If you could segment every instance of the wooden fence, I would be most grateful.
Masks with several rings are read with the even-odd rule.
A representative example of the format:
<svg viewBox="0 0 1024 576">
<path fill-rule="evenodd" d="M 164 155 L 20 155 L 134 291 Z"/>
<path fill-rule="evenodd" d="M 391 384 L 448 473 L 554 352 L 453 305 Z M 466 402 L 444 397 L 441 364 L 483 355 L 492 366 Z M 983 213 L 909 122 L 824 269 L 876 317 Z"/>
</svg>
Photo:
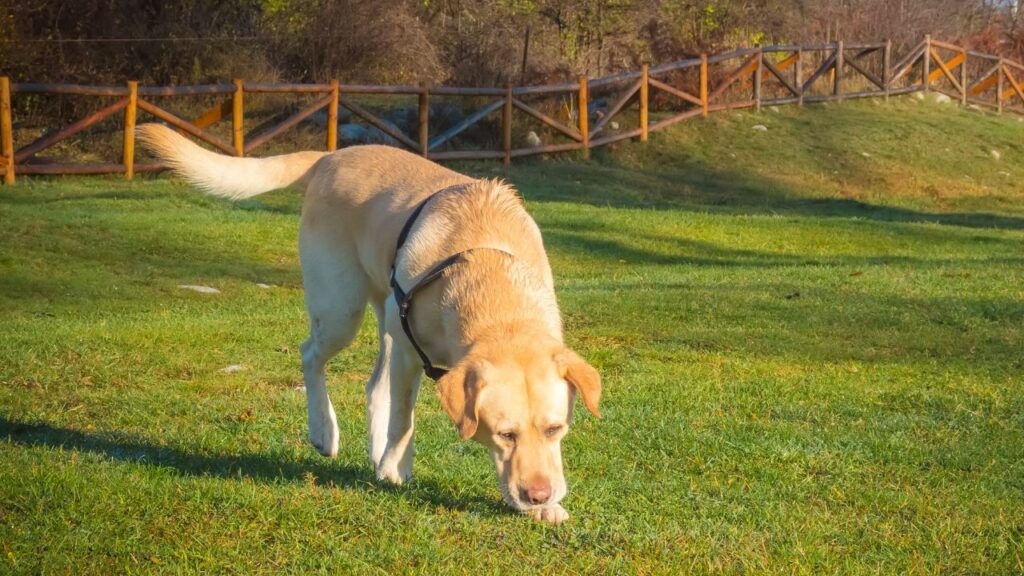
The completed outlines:
<svg viewBox="0 0 1024 576">
<path fill-rule="evenodd" d="M 324 84 L 261 84 L 236 80 L 230 84 L 158 87 L 129 82 L 124 86 L 13 83 L 0 76 L 0 168 L 6 184 L 14 184 L 16 174 L 82 174 L 123 173 L 129 180 L 137 172 L 163 169 L 159 163 L 135 164 L 134 130 L 141 111 L 229 155 L 245 156 L 325 108 L 327 112 L 325 148 L 330 152 L 337 148 L 339 106 L 396 140 L 398 145 L 432 159 L 502 159 L 506 167 L 515 157 L 578 150 L 589 156 L 589 149 L 636 136 L 646 142 L 650 133 L 684 120 L 723 110 L 896 95 L 931 90 L 943 92 L 963 105 L 970 104 L 1024 112 L 1023 65 L 1000 57 L 980 53 L 926 37 L 916 47 L 895 60 L 891 42 L 861 44 L 855 43 L 756 47 L 694 58 L 594 79 L 580 77 L 578 82 L 537 86 L 489 88 L 360 85 Z M 113 97 L 117 100 L 79 120 L 44 135 L 15 150 L 12 135 L 12 98 L 22 94 L 44 94 Z M 121 111 L 124 115 L 122 159 L 115 163 L 70 164 L 32 163 L 36 154 Z M 276 124 L 255 134 L 244 134 L 246 94 L 316 94 L 316 100 Z M 412 137 L 352 99 L 359 95 L 413 95 L 418 99 L 418 131 Z M 472 97 L 487 103 L 433 136 L 428 123 L 431 96 Z M 445 150 L 457 136 L 499 110 L 501 119 L 501 150 Z M 513 149 L 512 128 L 516 111 L 534 118 L 565 142 Z M 159 98 L 216 95 L 224 100 L 190 121 L 155 103 Z M 573 103 L 576 113 L 563 120 L 541 110 L 536 101 L 555 96 Z M 653 94 L 674 102 L 672 112 L 653 122 L 648 118 Z M 607 106 L 592 125 L 587 101 L 596 93 L 608 93 Z M 635 101 L 639 118 L 634 128 L 616 129 L 618 119 Z M 232 141 L 227 143 L 206 129 L 230 116 Z"/>
</svg>

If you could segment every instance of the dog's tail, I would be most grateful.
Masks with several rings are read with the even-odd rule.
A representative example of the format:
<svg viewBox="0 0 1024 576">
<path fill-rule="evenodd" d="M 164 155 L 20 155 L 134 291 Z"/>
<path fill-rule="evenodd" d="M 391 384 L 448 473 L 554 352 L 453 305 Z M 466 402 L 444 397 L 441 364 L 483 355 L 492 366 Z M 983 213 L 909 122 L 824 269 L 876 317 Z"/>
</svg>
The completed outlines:
<svg viewBox="0 0 1024 576">
<path fill-rule="evenodd" d="M 206 193 L 235 200 L 247 198 L 273 190 L 304 182 L 313 165 L 327 153 L 323 152 L 301 152 L 265 158 L 238 158 L 211 152 L 197 145 L 168 127 L 158 124 L 147 124 L 137 127 L 137 134 L 142 145 L 163 161 L 175 172 Z"/>
</svg>

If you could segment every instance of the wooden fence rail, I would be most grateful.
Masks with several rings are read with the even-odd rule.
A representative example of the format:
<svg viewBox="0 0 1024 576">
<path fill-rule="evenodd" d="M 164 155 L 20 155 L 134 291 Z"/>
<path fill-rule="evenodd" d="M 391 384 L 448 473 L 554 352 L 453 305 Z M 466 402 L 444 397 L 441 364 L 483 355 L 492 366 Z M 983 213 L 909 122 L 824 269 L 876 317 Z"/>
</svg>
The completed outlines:
<svg viewBox="0 0 1024 576">
<path fill-rule="evenodd" d="M 135 163 L 134 131 L 141 112 L 227 154 L 244 157 L 325 108 L 327 121 L 325 149 L 337 150 L 339 107 L 391 137 L 399 146 L 432 159 L 501 159 L 507 167 L 513 158 L 581 149 L 586 158 L 592 148 L 631 138 L 648 139 L 648 134 L 684 120 L 722 110 L 878 97 L 936 90 L 962 104 L 1024 112 L 1024 65 L 996 56 L 980 53 L 927 36 L 899 59 L 892 52 L 892 42 L 763 46 L 692 58 L 593 79 L 580 77 L 578 83 L 496 88 L 409 86 L 345 85 L 335 80 L 325 84 L 266 84 L 235 80 L 231 83 L 187 86 L 141 86 L 132 80 L 124 86 L 91 86 L 64 84 L 13 83 L 6 77 L 0 77 L 0 170 L 6 184 L 14 184 L 16 174 L 78 174 L 123 173 L 129 180 L 137 172 L 163 169 L 159 163 Z M 51 131 L 15 150 L 13 140 L 12 98 L 22 94 L 116 97 L 115 101 L 70 124 Z M 123 110 L 124 116 L 122 155 L 120 163 L 66 164 L 33 163 L 41 152 Z M 246 94 L 310 94 L 317 97 L 312 103 L 258 133 L 244 133 Z M 353 99 L 361 95 L 417 97 L 416 133 L 410 136 Z M 486 100 L 476 111 L 431 136 L 430 132 L 430 98 L 454 96 Z M 444 150 L 454 139 L 500 110 L 501 150 Z M 513 149 L 512 128 L 516 111 L 539 122 L 565 141 Z M 155 103 L 157 98 L 213 95 L 226 98 L 190 121 Z M 562 98 L 564 109 L 576 111 L 563 120 L 541 110 L 530 98 Z M 636 105 L 640 125 L 620 129 L 614 120 Z M 208 127 L 231 118 L 231 143 L 208 132 Z M 674 103 L 672 113 L 650 120 L 651 100 Z M 595 103 L 594 93 L 607 93 L 608 106 L 591 122 L 590 103 Z"/>
</svg>

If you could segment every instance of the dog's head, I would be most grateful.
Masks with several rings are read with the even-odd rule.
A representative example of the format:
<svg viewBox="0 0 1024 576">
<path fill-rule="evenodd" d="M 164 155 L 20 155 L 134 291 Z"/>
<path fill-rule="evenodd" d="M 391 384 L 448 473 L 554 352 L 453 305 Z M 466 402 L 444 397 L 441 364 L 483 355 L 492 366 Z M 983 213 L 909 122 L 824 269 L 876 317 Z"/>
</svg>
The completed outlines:
<svg viewBox="0 0 1024 576">
<path fill-rule="evenodd" d="M 563 473 L 560 442 L 568 431 L 575 397 L 578 392 L 589 411 L 599 417 L 598 403 L 601 393 L 600 377 L 597 371 L 574 352 L 562 346 L 527 346 L 512 350 L 506 345 L 473 351 L 438 383 L 442 405 L 457 427 L 463 439 L 473 438 L 488 447 L 496 467 L 499 485 L 506 503 L 521 511 L 556 505 L 568 491 Z"/>
</svg>

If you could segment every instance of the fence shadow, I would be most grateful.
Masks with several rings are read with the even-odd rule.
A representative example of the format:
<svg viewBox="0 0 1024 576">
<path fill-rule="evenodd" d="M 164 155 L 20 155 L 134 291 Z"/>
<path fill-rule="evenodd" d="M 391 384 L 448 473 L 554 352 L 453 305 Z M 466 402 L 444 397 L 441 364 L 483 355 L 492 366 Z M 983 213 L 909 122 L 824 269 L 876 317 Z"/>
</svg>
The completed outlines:
<svg viewBox="0 0 1024 576">
<path fill-rule="evenodd" d="M 209 477 L 241 482 L 245 479 L 268 484 L 279 482 L 308 483 L 314 479 L 318 485 L 332 485 L 359 490 L 399 494 L 420 505 L 466 511 L 487 516 L 511 514 L 511 510 L 503 506 L 499 500 L 466 494 L 463 490 L 457 494 L 448 487 L 427 479 L 415 478 L 408 487 L 395 487 L 377 482 L 369 466 L 357 467 L 323 459 L 294 460 L 282 455 L 254 453 L 207 455 L 159 445 L 118 433 L 87 433 L 67 428 L 56 427 L 45 423 L 31 423 L 0 417 L 0 440 L 26 447 L 64 448 L 95 454 L 110 460 L 171 469 L 180 476 Z"/>
<path fill-rule="evenodd" d="M 857 218 L 881 222 L 904 223 L 926 223 L 982 229 L 1024 230 L 1024 217 L 980 212 L 931 212 L 903 207 L 871 203 L 851 198 L 828 198 L 799 196 L 788 184 L 761 174 L 719 169 L 699 162 L 660 168 L 657 172 L 615 166 L 610 160 L 610 164 L 595 162 L 587 164 L 558 163 L 556 168 L 548 168 L 525 176 L 512 173 L 512 181 L 528 201 L 559 201 L 611 207 L 693 211 L 739 215 L 783 215 L 840 218 Z"/>
<path fill-rule="evenodd" d="M 966 264 L 969 260 L 953 258 L 920 258 L 880 253 L 876 255 L 813 255 L 783 254 L 744 249 L 734 249 L 704 241 L 670 237 L 659 237 L 641 233 L 630 234 L 630 238 L 655 241 L 674 248 L 673 252 L 641 248 L 629 242 L 622 236 L 613 236 L 613 230 L 602 232 L 600 228 L 582 229 L 566 226 L 546 226 L 543 230 L 545 241 L 549 247 L 569 255 L 584 254 L 611 262 L 623 262 L 633 264 L 711 266 L 742 268 L 807 267 L 832 265 L 837 266 L 863 266 L 906 265 L 936 267 Z M 986 264 L 1013 266 L 1024 264 L 1024 257 L 1019 258 L 999 256 L 986 259 Z M 1015 244 L 1013 239 L 993 239 L 993 242 Z"/>
</svg>

